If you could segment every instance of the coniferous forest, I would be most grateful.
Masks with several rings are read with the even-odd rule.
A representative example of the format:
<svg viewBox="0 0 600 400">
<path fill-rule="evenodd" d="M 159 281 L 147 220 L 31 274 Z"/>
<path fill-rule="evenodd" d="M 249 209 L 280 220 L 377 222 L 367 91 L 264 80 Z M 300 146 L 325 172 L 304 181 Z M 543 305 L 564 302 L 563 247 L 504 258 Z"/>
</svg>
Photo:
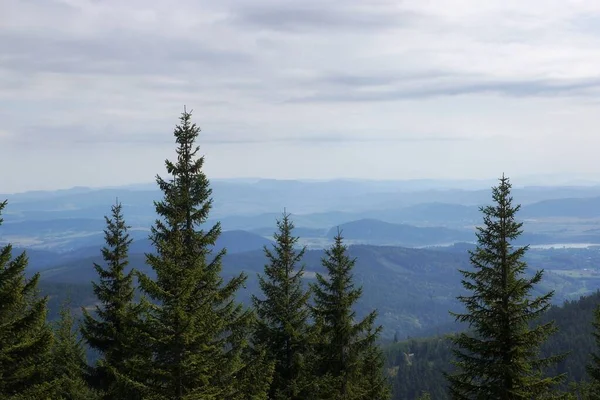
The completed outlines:
<svg viewBox="0 0 600 400">
<path fill-rule="evenodd" d="M 545 278 L 543 269 L 526 276 L 528 246 L 514 245 L 523 232 L 518 205 L 513 202 L 510 179 L 503 175 L 491 192 L 491 205 L 482 208 L 476 249 L 469 251 L 471 268 L 460 271 L 465 294 L 458 298 L 464 310 L 447 310 L 465 329 L 447 336 L 383 343 L 375 309 L 358 318 L 355 305 L 364 293 L 352 274 L 356 259 L 351 257 L 341 229 L 321 260 L 324 273 L 317 273 L 315 282 L 305 286 L 303 258 L 306 248 L 299 246 L 292 215 L 284 211 L 274 228 L 275 245 L 263 248 L 267 262 L 259 279 L 260 293 L 252 297 L 251 306 L 245 306 L 235 297 L 248 280 L 244 273 L 225 279 L 221 262 L 227 250 L 212 251 L 221 232 L 221 224 L 207 225 L 214 200 L 198 144 L 200 130 L 185 109 L 174 131 L 176 158 L 165 162 L 166 174 L 155 177 L 163 199 L 154 203 L 156 218 L 149 235 L 154 251 L 145 255 L 151 273 L 128 268 L 130 238 L 127 211 L 118 200 L 105 220 L 105 246 L 99 250 L 105 262 L 94 265 L 97 275 L 93 283 L 95 306 L 82 309 L 82 319 L 75 318 L 68 303 L 63 304 L 57 321 L 49 322 L 49 298 L 39 294 L 39 274 L 25 275 L 29 260 L 26 253 L 14 254 L 11 244 L 0 249 L 0 399 L 157 399 L 240 400 L 329 399 L 333 400 L 442 399 L 530 400 L 535 399 L 600 399 L 600 321 L 599 294 L 557 307 L 550 304 L 554 292 L 533 292 Z M 11 204 L 2 202 L 0 212 Z"/>
</svg>

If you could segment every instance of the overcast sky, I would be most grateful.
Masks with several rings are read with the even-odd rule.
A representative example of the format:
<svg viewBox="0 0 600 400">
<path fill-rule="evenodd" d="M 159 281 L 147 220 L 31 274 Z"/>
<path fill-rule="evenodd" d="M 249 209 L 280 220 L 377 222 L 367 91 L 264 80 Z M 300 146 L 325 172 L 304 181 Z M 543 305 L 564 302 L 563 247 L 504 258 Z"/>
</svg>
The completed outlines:
<svg viewBox="0 0 600 400">
<path fill-rule="evenodd" d="M 570 173 L 600 177 L 600 2 L 567 0 L 397 0 L 393 1 L 341 0 L 179 0 L 1 0 L 0 11 L 0 193 L 20 190 L 112 185 L 152 181 L 156 173 L 164 174 L 164 159 L 171 156 L 174 145 L 172 132 L 185 103 L 202 129 L 200 143 L 209 177 L 331 178 L 342 177 L 389 179 L 426 178 L 493 178 L 504 172 L 512 176 L 546 173 Z"/>
</svg>

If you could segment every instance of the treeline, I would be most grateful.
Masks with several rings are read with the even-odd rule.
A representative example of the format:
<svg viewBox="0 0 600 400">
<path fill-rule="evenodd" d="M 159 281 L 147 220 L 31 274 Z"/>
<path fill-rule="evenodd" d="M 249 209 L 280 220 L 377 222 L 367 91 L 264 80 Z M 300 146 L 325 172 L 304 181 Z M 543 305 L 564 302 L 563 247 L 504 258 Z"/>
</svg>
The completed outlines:
<svg viewBox="0 0 600 400">
<path fill-rule="evenodd" d="M 81 324 L 77 326 L 68 303 L 63 304 L 58 322 L 47 323 L 49 299 L 38 294 L 39 273 L 27 279 L 25 272 L 28 262 L 25 252 L 13 258 L 10 244 L 0 252 L 0 399 L 279 399 L 389 399 L 389 386 L 383 372 L 383 355 L 377 344 L 381 328 L 375 325 L 376 310 L 360 320 L 355 317 L 354 309 L 363 289 L 354 285 L 352 271 L 355 260 L 350 258 L 340 232 L 322 260 L 326 275 L 317 274 L 317 281 L 308 288 L 302 286 L 304 248 L 298 249 L 292 220 L 286 212 L 278 223 L 273 249 L 265 248 L 268 261 L 260 278 L 261 296 L 253 296 L 253 307 L 245 308 L 234 296 L 245 285 L 246 277 L 243 273 L 227 281 L 223 280 L 221 262 L 226 250 L 212 254 L 212 249 L 221 231 L 220 224 L 204 229 L 212 206 L 212 194 L 196 141 L 199 130 L 185 110 L 174 132 L 177 156 L 175 161 L 165 161 L 169 179 L 156 178 L 164 199 L 155 203 L 157 218 L 149 235 L 155 252 L 146 255 L 146 261 L 153 271 L 152 276 L 128 267 L 128 253 L 131 242 L 121 203 L 116 203 L 106 218 L 104 264 L 94 265 L 99 278 L 93 283 L 96 307 L 84 309 Z M 89 364 L 85 354 L 87 347 L 95 353 L 95 362 Z"/>
<path fill-rule="evenodd" d="M 458 298 L 465 310 L 451 315 L 469 328 L 444 340 L 418 342 L 419 352 L 430 352 L 452 367 L 440 372 L 444 383 L 415 393 L 418 381 L 441 379 L 430 364 L 428 370 L 410 350 L 395 353 L 397 360 L 385 362 L 377 343 L 382 327 L 375 324 L 376 310 L 359 320 L 354 309 L 363 292 L 353 281 L 354 264 L 340 231 L 322 259 L 323 271 L 307 289 L 303 283 L 305 248 L 298 248 L 292 220 L 286 211 L 277 223 L 274 248 L 265 248 L 267 263 L 259 280 L 261 295 L 252 297 L 252 307 L 246 308 L 234 298 L 248 278 L 243 273 L 225 281 L 221 263 L 225 250 L 211 253 L 221 231 L 220 224 L 205 228 L 212 205 L 212 194 L 196 141 L 199 130 L 185 110 L 174 132 L 177 160 L 165 162 L 169 179 L 156 178 L 164 199 L 154 203 L 158 218 L 152 226 L 150 238 L 155 251 L 145 256 L 153 276 L 128 267 L 131 240 L 121 205 L 117 202 L 106 219 L 104 265 L 95 265 L 98 278 L 93 284 L 96 306 L 84 310 L 81 324 L 77 327 L 68 304 L 64 304 L 57 323 L 47 323 L 48 298 L 38 295 L 39 273 L 26 279 L 27 254 L 13 256 L 10 244 L 0 251 L 0 399 L 147 399 L 258 400 L 263 399 L 376 400 L 391 399 L 390 386 L 395 398 L 515 400 L 550 399 L 600 399 L 600 358 L 595 355 L 585 367 L 588 381 L 565 389 L 566 374 L 560 371 L 568 355 L 548 345 L 559 329 L 551 317 L 553 292 L 533 295 L 543 277 L 543 271 L 525 275 L 527 246 L 512 246 L 522 233 L 522 224 L 515 219 L 520 207 L 512 204 L 510 180 L 503 176 L 492 190 L 493 205 L 482 208 L 483 224 L 477 231 L 478 246 L 469 252 L 472 268 L 460 271 L 465 294 Z M 600 310 L 596 305 L 590 339 L 600 346 Z M 88 348 L 95 352 L 94 362 L 89 364 L 84 352 Z"/>
</svg>

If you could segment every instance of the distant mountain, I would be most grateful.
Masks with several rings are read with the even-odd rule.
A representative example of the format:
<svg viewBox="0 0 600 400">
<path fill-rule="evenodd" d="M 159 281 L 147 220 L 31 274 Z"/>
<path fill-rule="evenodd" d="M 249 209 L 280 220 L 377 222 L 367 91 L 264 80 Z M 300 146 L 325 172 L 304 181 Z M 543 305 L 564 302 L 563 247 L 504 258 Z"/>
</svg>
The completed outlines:
<svg viewBox="0 0 600 400">
<path fill-rule="evenodd" d="M 465 209 L 453 209 L 438 203 L 467 206 L 476 206 L 491 202 L 489 188 L 483 188 L 485 183 L 417 180 L 409 181 L 374 181 L 352 180 L 308 181 L 280 180 L 213 180 L 211 184 L 214 197 L 213 220 L 222 220 L 236 215 L 240 216 L 265 215 L 262 219 L 241 224 L 224 224 L 225 229 L 255 229 L 274 225 L 275 218 L 279 217 L 284 208 L 307 221 L 296 225 L 315 228 L 321 228 L 361 218 L 374 218 L 388 221 L 413 223 L 415 219 L 438 221 L 449 217 L 456 220 L 457 214 L 469 219 L 476 212 Z M 53 220 L 69 218 L 100 219 L 110 212 L 110 207 L 118 198 L 124 205 L 123 212 L 128 223 L 148 228 L 155 218 L 153 201 L 162 198 L 161 192 L 151 185 L 141 185 L 136 187 L 101 188 L 76 188 L 51 192 L 34 192 L 2 195 L 0 199 L 8 198 L 9 203 L 4 215 L 13 221 L 38 220 Z M 516 187 L 514 191 L 515 201 L 525 205 L 549 199 L 599 197 L 600 186 L 584 187 Z M 424 203 L 431 203 L 422 209 L 410 207 Z"/>
<path fill-rule="evenodd" d="M 325 237 L 329 229 L 319 228 L 295 227 L 293 233 L 296 236 L 303 238 L 314 238 Z M 271 238 L 277 229 L 275 226 L 266 227 L 249 230 L 251 232 L 262 236 Z"/>
<path fill-rule="evenodd" d="M 478 205 L 491 203 L 489 190 L 473 190 L 451 189 L 444 184 L 438 189 L 429 188 L 436 182 L 424 181 L 381 181 L 339 180 L 319 182 L 264 180 L 215 180 L 213 184 L 215 205 L 208 225 L 220 221 L 225 231 L 245 230 L 270 239 L 285 206 L 290 213 L 297 228 L 296 233 L 312 247 L 318 247 L 325 243 L 330 228 L 362 220 L 377 220 L 405 227 L 381 226 L 368 234 L 361 228 L 351 234 L 360 242 L 374 244 L 391 244 L 409 246 L 422 246 L 474 240 L 466 234 L 483 221 Z M 23 194 L 8 195 L 9 204 L 4 213 L 5 223 L 0 229 L 0 243 L 10 241 L 18 246 L 64 252 L 102 244 L 103 216 L 110 213 L 110 208 L 117 198 L 122 202 L 126 222 L 133 227 L 132 233 L 136 240 L 144 239 L 156 217 L 153 202 L 161 198 L 161 192 L 144 184 L 137 188 L 128 187 L 99 189 L 79 188 L 53 192 L 31 192 Z M 600 186 L 589 187 L 524 187 L 514 189 L 515 202 L 524 204 L 518 218 L 526 219 L 528 236 L 521 238 L 524 244 L 575 243 L 600 243 L 600 221 L 591 220 L 600 217 Z M 583 220 L 579 221 L 535 221 L 550 218 L 566 218 Z"/>
<path fill-rule="evenodd" d="M 452 221 L 455 222 L 459 221 L 465 223 L 470 223 L 480 221 L 482 216 L 478 206 L 468 206 L 464 205 L 437 202 L 433 203 L 424 203 L 406 207 L 398 211 L 395 219 L 400 219 L 406 221 L 417 221 L 421 224 L 435 223 Z"/>
<path fill-rule="evenodd" d="M 587 198 L 569 198 L 545 200 L 532 204 L 523 207 L 520 215 L 524 218 L 565 217 L 578 218 L 596 218 L 600 217 L 600 197 L 591 197 Z"/>
<path fill-rule="evenodd" d="M 222 248 L 226 248 L 228 253 L 232 254 L 235 253 L 241 253 L 256 250 L 262 250 L 264 246 L 269 246 L 274 242 L 257 234 L 241 230 L 233 230 L 231 231 L 224 231 L 217 240 L 215 246 L 216 251 L 220 251 Z"/>
<path fill-rule="evenodd" d="M 257 234 L 241 230 L 233 230 L 231 231 L 223 231 L 217 240 L 213 250 L 215 253 L 225 248 L 229 254 L 245 252 L 256 250 L 260 250 L 274 242 Z M 134 241 L 131 245 L 130 250 L 130 254 L 154 252 L 154 249 L 149 239 Z"/>
<path fill-rule="evenodd" d="M 260 250 L 266 245 L 271 245 L 272 241 L 254 233 L 238 230 L 222 232 L 217 240 L 214 251 L 219 251 L 225 247 L 229 254 L 252 251 L 253 250 Z M 103 236 L 97 236 L 98 242 L 92 245 L 88 245 L 76 248 L 68 252 L 62 252 L 60 255 L 55 252 L 39 252 L 42 254 L 49 254 L 54 255 L 49 259 L 61 261 L 70 261 L 85 258 L 93 258 L 101 255 L 101 248 L 105 245 Z M 132 235 L 133 239 L 141 238 L 132 242 L 130 248 L 130 254 L 134 255 L 155 252 L 154 248 L 148 238 L 148 232 L 141 234 Z M 48 267 L 48 262 L 43 264 Z M 28 253 L 33 250 L 27 249 Z M 37 254 L 35 249 L 33 254 Z M 39 270 L 44 268 L 35 268 Z"/>
<path fill-rule="evenodd" d="M 454 228 L 478 225 L 482 223 L 482 216 L 479 205 L 468 205 L 452 203 L 446 203 L 437 201 L 389 208 L 384 207 L 357 211 L 334 211 L 303 214 L 299 213 L 292 213 L 292 218 L 298 228 L 310 228 L 300 236 L 318 237 L 321 229 L 363 219 L 374 219 L 396 224 L 408 224 L 426 227 L 449 227 Z M 585 197 L 581 198 L 550 199 L 532 203 L 523 203 L 522 209 L 518 216 L 522 219 L 562 217 L 581 218 L 595 218 L 600 217 L 600 197 Z M 219 218 L 226 229 L 238 229 L 251 230 L 264 235 L 275 229 L 275 221 L 282 215 L 279 213 L 265 213 L 252 215 L 229 215 Z M 531 198 L 537 192 L 532 189 Z M 490 200 L 486 200 L 482 205 L 489 204 Z M 549 194 L 561 192 L 557 189 Z M 540 193 L 545 193 L 540 188 Z"/>
<path fill-rule="evenodd" d="M 470 231 L 462 231 L 440 227 L 420 227 L 404 224 L 395 224 L 373 219 L 364 219 L 339 225 L 339 230 L 343 231 L 342 235 L 349 241 L 360 241 L 364 243 L 393 244 L 404 246 L 424 246 L 446 244 L 457 242 L 475 240 L 474 232 Z M 334 227 L 328 232 L 327 236 L 332 239 L 337 233 L 338 227 Z"/>
<path fill-rule="evenodd" d="M 46 220 L 36 220 L 14 221 L 12 217 L 8 216 L 0 229 L 1 234 L 6 236 L 13 235 L 40 235 L 48 233 L 58 233 L 63 234 L 66 232 L 96 232 L 101 231 L 105 226 L 105 221 L 100 218 L 96 219 L 84 218 L 65 218 Z"/>
<path fill-rule="evenodd" d="M 28 272 L 34 272 L 45 269 L 50 267 L 55 266 L 62 261 L 67 259 L 60 254 L 55 252 L 43 250 L 32 249 L 17 247 L 13 247 L 12 252 L 12 258 L 16 257 L 22 253 L 25 252 L 28 258 Z"/>
</svg>

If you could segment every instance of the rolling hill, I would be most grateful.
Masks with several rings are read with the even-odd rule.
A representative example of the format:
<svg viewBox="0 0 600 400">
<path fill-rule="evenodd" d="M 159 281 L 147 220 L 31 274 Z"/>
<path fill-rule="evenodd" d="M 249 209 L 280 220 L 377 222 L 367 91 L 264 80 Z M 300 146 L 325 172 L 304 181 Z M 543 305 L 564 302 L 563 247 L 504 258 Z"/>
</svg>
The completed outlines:
<svg viewBox="0 0 600 400">
<path fill-rule="evenodd" d="M 350 241 L 361 241 L 362 243 L 379 244 L 391 244 L 403 246 L 426 246 L 447 244 L 456 242 L 471 241 L 475 239 L 474 231 L 462 231 L 439 227 L 420 227 L 404 224 L 395 224 L 373 219 L 361 219 L 363 220 L 354 221 L 339 225 L 339 229 L 343 232 L 343 237 Z M 338 233 L 338 226 L 330 229 L 327 235 L 330 239 Z"/>
<path fill-rule="evenodd" d="M 553 199 L 545 200 L 532 204 L 523 207 L 521 216 L 525 218 L 538 218 L 561 217 L 580 218 L 584 219 L 595 218 L 600 218 L 600 197 L 590 197 L 588 198 L 573 198 Z"/>
<path fill-rule="evenodd" d="M 452 320 L 447 310 L 459 308 L 456 298 L 462 291 L 458 268 L 470 268 L 466 251 L 431 249 L 419 249 L 385 246 L 354 245 L 349 248 L 350 255 L 357 258 L 354 274 L 357 284 L 364 287 L 363 296 L 357 306 L 358 317 L 364 315 L 376 308 L 379 312 L 379 322 L 385 327 L 384 336 L 391 337 L 396 331 L 403 337 L 426 331 L 430 332 Z M 223 276 L 228 278 L 243 272 L 249 277 L 244 288 L 238 294 L 238 298 L 248 305 L 251 294 L 259 294 L 257 275 L 262 273 L 266 260 L 262 250 L 258 249 L 249 252 L 229 253 L 223 258 Z M 81 285 L 96 279 L 93 262 L 102 263 L 99 251 L 90 257 L 64 262 L 41 271 L 42 282 Z M 600 277 L 593 276 L 583 279 L 573 278 L 563 274 L 548 272 L 539 291 L 557 289 L 556 301 L 561 302 L 575 294 L 589 292 L 600 283 Z M 322 250 L 311 250 L 306 252 L 303 262 L 306 267 L 305 283 L 313 281 L 316 272 L 324 273 L 320 261 L 324 254 Z M 548 258 L 567 253 L 558 251 L 532 252 L 530 259 L 533 268 L 543 267 L 548 264 Z M 153 275 L 145 263 L 144 254 L 131 254 L 131 266 Z M 578 266 L 578 261 L 574 260 L 573 265 Z"/>
</svg>

